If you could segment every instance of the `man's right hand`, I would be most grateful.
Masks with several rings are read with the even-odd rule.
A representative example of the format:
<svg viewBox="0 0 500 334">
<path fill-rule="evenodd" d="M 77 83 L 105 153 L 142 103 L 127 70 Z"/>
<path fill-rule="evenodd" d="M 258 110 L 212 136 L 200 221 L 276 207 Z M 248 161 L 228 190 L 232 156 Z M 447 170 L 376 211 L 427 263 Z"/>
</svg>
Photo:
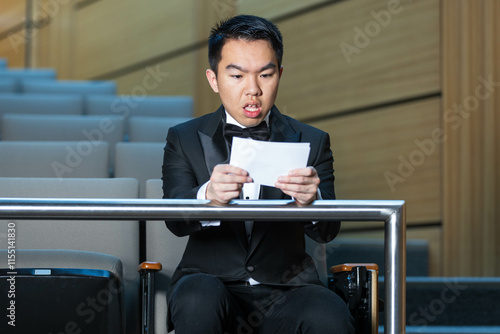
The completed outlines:
<svg viewBox="0 0 500 334">
<path fill-rule="evenodd" d="M 215 166 L 208 185 L 206 193 L 206 198 L 210 200 L 214 200 L 221 203 L 227 203 L 231 200 L 239 197 L 244 183 L 249 183 L 254 182 L 252 178 L 248 176 L 248 172 L 241 168 L 227 164 L 221 164 L 216 166 Z"/>
</svg>

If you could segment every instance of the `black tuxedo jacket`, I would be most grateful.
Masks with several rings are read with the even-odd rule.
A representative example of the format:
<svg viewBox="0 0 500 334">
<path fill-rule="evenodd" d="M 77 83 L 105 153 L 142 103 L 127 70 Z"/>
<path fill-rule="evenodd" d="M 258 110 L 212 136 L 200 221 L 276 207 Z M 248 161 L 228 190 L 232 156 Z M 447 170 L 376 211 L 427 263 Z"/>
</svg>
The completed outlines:
<svg viewBox="0 0 500 334">
<path fill-rule="evenodd" d="M 189 223 L 182 221 L 167 221 L 166 225 L 175 234 L 179 236 L 189 235 L 189 240 L 182 259 L 172 279 L 172 285 L 184 275 L 196 273 L 206 273 L 215 275 L 224 281 L 237 281 L 246 280 L 250 277 L 264 284 L 281 285 L 294 285 L 321 284 L 313 260 L 305 251 L 304 233 L 319 242 L 329 242 L 337 235 L 341 222 L 320 222 L 314 225 L 310 222 L 255 222 L 250 243 L 247 239 L 243 222 L 232 222 L 222 221 L 220 226 L 202 227 L 199 222 Z M 164 198 L 195 199 L 199 188 L 208 181 L 215 165 L 229 162 L 229 147 L 223 135 L 223 127 L 225 120 L 223 105 L 217 111 L 176 126 L 169 129 L 165 148 L 163 170 L 163 184 Z M 309 142 L 311 147 L 308 165 L 315 167 L 321 180 L 320 187 L 322 199 L 334 199 L 333 159 L 328 134 L 281 114 L 276 107 L 272 108 L 270 116 L 271 141 L 288 142 Z M 260 194 L 261 199 L 291 199 L 277 188 L 262 186 Z"/>
</svg>

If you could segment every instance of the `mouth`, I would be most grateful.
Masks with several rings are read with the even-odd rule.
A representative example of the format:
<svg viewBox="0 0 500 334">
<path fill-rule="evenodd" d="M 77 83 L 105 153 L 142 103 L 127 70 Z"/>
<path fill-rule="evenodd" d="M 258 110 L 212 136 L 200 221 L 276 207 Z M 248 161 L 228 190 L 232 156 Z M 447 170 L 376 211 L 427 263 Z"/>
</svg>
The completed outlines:
<svg viewBox="0 0 500 334">
<path fill-rule="evenodd" d="M 245 116 L 253 118 L 258 116 L 261 112 L 261 107 L 259 103 L 247 103 L 243 108 L 243 109 Z"/>
</svg>

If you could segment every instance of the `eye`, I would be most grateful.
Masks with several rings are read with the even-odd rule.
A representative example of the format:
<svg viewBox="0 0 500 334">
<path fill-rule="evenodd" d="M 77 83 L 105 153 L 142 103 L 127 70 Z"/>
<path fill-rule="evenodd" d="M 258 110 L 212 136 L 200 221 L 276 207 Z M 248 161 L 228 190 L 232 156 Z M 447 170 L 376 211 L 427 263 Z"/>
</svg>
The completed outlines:
<svg viewBox="0 0 500 334">
<path fill-rule="evenodd" d="M 273 76 L 272 74 L 262 74 L 261 77 L 265 78 L 269 78 Z"/>
<path fill-rule="evenodd" d="M 231 77 L 235 79 L 239 79 L 242 78 L 242 75 L 231 75 Z"/>
</svg>

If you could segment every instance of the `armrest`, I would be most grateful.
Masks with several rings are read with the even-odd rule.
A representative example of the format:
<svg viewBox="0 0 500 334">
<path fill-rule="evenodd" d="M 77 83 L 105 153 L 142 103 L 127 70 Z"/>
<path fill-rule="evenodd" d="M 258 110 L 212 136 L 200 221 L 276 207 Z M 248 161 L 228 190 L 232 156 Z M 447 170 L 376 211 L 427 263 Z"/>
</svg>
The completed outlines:
<svg viewBox="0 0 500 334">
<path fill-rule="evenodd" d="M 358 267 L 366 267 L 367 270 L 374 270 L 378 273 L 378 265 L 374 263 L 345 263 L 343 264 L 335 265 L 330 268 L 330 272 L 333 274 L 340 272 L 351 272 L 353 268 Z"/>
<path fill-rule="evenodd" d="M 146 262 L 142 262 L 138 267 L 138 271 L 141 273 L 148 271 L 151 271 L 156 272 L 162 270 L 162 266 L 161 263 L 157 262 L 145 261 Z"/>
<path fill-rule="evenodd" d="M 138 267 L 138 272 L 140 273 L 141 281 L 142 309 L 142 325 L 141 332 L 143 334 L 154 334 L 154 306 L 155 274 L 163 268 L 160 262 L 154 262 L 146 261 L 141 263 Z"/>
</svg>

